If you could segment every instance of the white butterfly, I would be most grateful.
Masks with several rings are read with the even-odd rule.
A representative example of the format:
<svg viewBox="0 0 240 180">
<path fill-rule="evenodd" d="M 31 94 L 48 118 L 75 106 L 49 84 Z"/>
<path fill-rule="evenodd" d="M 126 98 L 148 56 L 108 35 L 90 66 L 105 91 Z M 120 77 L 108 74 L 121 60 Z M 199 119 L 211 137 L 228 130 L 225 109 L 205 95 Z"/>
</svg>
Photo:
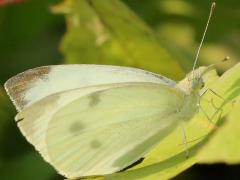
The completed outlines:
<svg viewBox="0 0 240 180">
<path fill-rule="evenodd" d="M 146 71 L 134 68 L 100 65 L 57 65 L 55 66 L 46 66 L 28 70 L 9 79 L 5 85 L 6 90 L 19 112 L 15 119 L 21 131 L 30 143 L 37 149 L 44 159 L 56 168 L 59 173 L 69 178 L 74 178 L 84 176 L 102 175 L 120 171 L 146 155 L 146 153 L 156 145 L 172 131 L 179 123 L 190 120 L 198 110 L 198 106 L 200 99 L 200 90 L 204 84 L 202 77 L 209 69 L 209 67 L 201 67 L 187 75 L 185 79 L 177 83 L 165 77 Z"/>
</svg>

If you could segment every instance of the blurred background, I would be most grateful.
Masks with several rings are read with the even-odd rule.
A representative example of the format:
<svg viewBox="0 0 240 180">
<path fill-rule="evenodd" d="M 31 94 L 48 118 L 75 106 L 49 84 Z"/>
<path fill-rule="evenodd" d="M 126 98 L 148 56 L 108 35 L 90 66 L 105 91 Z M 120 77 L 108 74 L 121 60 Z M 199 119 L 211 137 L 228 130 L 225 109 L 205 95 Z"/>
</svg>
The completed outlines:
<svg viewBox="0 0 240 180">
<path fill-rule="evenodd" d="M 52 180 L 62 179 L 39 155 L 20 133 L 14 121 L 16 111 L 3 89 L 4 82 L 12 76 L 27 69 L 45 65 L 69 63 L 110 64 L 132 66 L 149 70 L 165 75 L 173 79 L 178 80 L 184 77 L 185 73 L 191 70 L 197 47 L 201 38 L 209 12 L 211 1 L 206 0 L 198 1 L 190 0 L 186 1 L 180 0 L 125 0 L 121 1 L 113 0 L 40 0 L 0 0 L 0 124 L 0 179 L 15 180 L 19 179 Z M 200 55 L 199 64 L 206 65 L 221 61 L 226 56 L 230 56 L 231 60 L 218 66 L 219 73 L 223 72 L 238 62 L 240 58 L 240 2 L 236 0 L 219 0 L 207 33 Z M 231 166 L 219 164 L 215 165 L 196 165 L 173 179 L 210 179 L 214 178 L 229 179 L 240 179 L 240 169 L 239 165 Z"/>
</svg>

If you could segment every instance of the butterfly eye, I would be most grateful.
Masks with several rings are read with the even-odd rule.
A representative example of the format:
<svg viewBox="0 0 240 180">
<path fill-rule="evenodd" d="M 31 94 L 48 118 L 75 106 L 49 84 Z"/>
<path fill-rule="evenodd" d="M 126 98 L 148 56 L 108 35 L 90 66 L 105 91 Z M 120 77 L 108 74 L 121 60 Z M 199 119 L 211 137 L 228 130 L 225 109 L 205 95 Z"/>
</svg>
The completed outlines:
<svg viewBox="0 0 240 180">
<path fill-rule="evenodd" d="M 202 89 L 205 85 L 202 79 L 200 80 L 201 82 L 200 81 L 200 86 Z"/>
</svg>

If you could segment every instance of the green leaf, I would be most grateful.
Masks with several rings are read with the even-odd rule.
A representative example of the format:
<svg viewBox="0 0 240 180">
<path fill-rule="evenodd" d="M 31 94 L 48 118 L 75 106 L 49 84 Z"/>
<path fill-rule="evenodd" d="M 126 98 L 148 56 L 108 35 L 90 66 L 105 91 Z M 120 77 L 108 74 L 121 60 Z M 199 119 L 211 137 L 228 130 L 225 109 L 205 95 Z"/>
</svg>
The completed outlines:
<svg viewBox="0 0 240 180">
<path fill-rule="evenodd" d="M 140 19 L 126 6 L 120 0 L 65 0 L 63 3 L 53 8 L 53 12 L 62 12 L 66 14 L 67 25 L 68 29 L 62 41 L 61 49 L 64 54 L 66 63 L 86 63 L 109 64 L 113 64 L 138 67 L 157 72 L 172 78 L 179 78 L 183 77 L 183 72 L 180 66 L 174 57 L 173 57 L 163 48 L 150 28 Z"/>
<path fill-rule="evenodd" d="M 13 159 L 7 161 L 0 165 L 1 180 L 2 179 L 14 180 L 19 179 L 29 180 L 36 179 L 34 180 L 54 179 L 52 178 L 57 175 L 55 175 L 55 170 L 44 162 L 43 160 L 42 162 L 40 155 L 37 154 L 37 152 L 30 152 L 32 153 L 27 153 L 23 156 Z"/>
<path fill-rule="evenodd" d="M 0 148 L 1 146 L 0 155 L 0 161 L 2 160 L 4 164 L 4 162 L 21 155 L 27 152 L 27 148 L 29 145 L 21 135 L 14 121 L 14 115 L 16 112 L 9 98 L 7 96 L 5 91 L 4 93 L 4 89 L 0 87 Z M 18 147 L 16 151 L 16 146 Z"/>
<path fill-rule="evenodd" d="M 4 91 L 0 86 L 0 145 L 1 145 L 4 139 L 3 136 L 4 131 L 8 122 L 12 116 L 9 117 L 9 114 L 11 114 L 11 111 L 9 107 L 8 106 L 8 100 L 6 96 L 4 95 Z M 1 160 L 1 156 L 0 158 Z"/>
<path fill-rule="evenodd" d="M 27 69 L 43 65 L 60 63 L 61 56 L 58 50 L 59 39 L 62 34 L 57 28 L 64 26 L 64 19 L 61 17 L 52 15 L 48 9 L 49 5 L 57 2 L 58 0 L 28 0 L 24 3 L 19 5 L 0 7 L 0 52 L 1 66 L 0 83 L 2 84 L 10 77 Z"/>
<path fill-rule="evenodd" d="M 11 105 L 10 101 L 6 95 L 3 88 L 0 87 L 0 148 L 1 146 L 0 155 L 0 160 L 4 160 L 3 161 L 9 156 L 6 156 L 6 154 L 11 154 L 11 158 L 14 155 L 10 153 L 12 152 L 12 146 L 10 149 L 10 144 L 12 144 L 7 142 L 14 140 L 13 137 L 15 135 L 12 135 L 13 131 L 13 129 L 15 130 L 16 128 L 12 128 L 13 121 L 14 117 L 13 114 L 14 110 L 12 106 Z M 10 125 L 11 127 L 10 129 Z"/>
<path fill-rule="evenodd" d="M 239 154 L 240 144 L 238 140 L 240 136 L 240 128 L 239 124 L 240 110 L 239 112 L 240 106 L 240 96 L 239 98 L 240 90 L 240 65 L 237 66 L 225 75 L 225 79 L 222 80 L 221 90 L 219 86 L 219 90 L 226 94 L 224 97 L 228 97 L 228 100 L 236 99 L 234 101 L 228 102 L 228 107 L 226 107 L 222 110 L 226 110 L 228 108 L 229 113 L 224 116 L 221 120 L 221 124 L 217 127 L 215 132 L 211 136 L 209 140 L 198 155 L 197 158 L 200 163 L 216 163 L 218 162 L 230 164 L 235 164 L 240 162 L 240 152 Z M 235 74 L 235 76 L 232 75 Z M 224 86 L 227 85 L 227 87 Z"/>
<path fill-rule="evenodd" d="M 239 164 L 240 160 L 240 152 L 239 154 L 240 144 L 238 140 L 240 136 L 240 129 L 239 124 L 240 110 L 239 112 L 240 106 L 240 98 L 238 98 L 232 105 L 232 109 L 228 115 L 224 120 L 224 125 L 220 126 L 217 130 L 212 136 L 209 142 L 206 144 L 198 155 L 198 159 L 199 163 L 218 163 L 216 162 L 231 164 Z"/>
</svg>

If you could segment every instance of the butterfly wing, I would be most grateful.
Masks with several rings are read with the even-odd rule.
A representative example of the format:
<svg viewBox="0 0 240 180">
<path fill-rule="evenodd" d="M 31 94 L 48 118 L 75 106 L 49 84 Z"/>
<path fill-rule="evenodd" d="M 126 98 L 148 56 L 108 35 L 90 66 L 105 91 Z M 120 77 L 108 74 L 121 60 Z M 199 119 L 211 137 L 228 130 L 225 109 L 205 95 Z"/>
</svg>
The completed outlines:
<svg viewBox="0 0 240 180">
<path fill-rule="evenodd" d="M 71 90 L 53 94 L 42 99 L 36 102 L 32 105 L 26 108 L 16 115 L 15 120 L 23 134 L 30 143 L 33 144 L 36 149 L 41 153 L 45 160 L 49 162 L 48 153 L 46 147 L 45 135 L 47 131 L 48 125 L 54 113 L 55 113 L 61 108 L 72 101 L 86 95 L 90 94 L 94 92 L 103 90 L 111 88 L 121 87 L 131 85 L 128 83 L 119 83 L 115 84 L 112 84 L 93 86 L 76 89 Z"/>
<path fill-rule="evenodd" d="M 5 84 L 5 88 L 16 107 L 18 111 L 21 111 L 22 109 L 47 96 L 55 93 L 67 90 L 84 87 L 98 85 L 113 83 L 136 82 L 151 82 L 155 83 L 166 84 L 172 86 L 176 84 L 175 82 L 162 76 L 146 71 L 140 69 L 124 67 L 117 66 L 95 65 L 55 65 L 51 66 L 46 66 L 28 70 L 15 76 L 8 80 Z"/>
<path fill-rule="evenodd" d="M 56 112 L 52 114 L 48 123 L 43 123 L 48 127 L 43 130 L 45 132 L 45 145 L 41 147 L 40 152 L 46 160 L 52 164 L 59 172 L 69 178 L 92 175 L 106 174 L 118 171 L 129 165 L 143 156 L 175 127 L 177 123 L 177 111 L 183 104 L 183 94 L 175 88 L 163 85 L 150 83 L 132 83 L 125 86 L 105 89 L 97 91 L 74 100 L 60 108 Z M 30 126 L 28 118 L 32 117 L 31 121 L 36 121 L 33 110 L 26 112 L 28 108 L 18 114 L 17 119 L 24 119 L 18 123 L 22 132 L 27 136 L 35 139 L 39 138 L 36 134 L 33 138 L 31 132 L 26 133 Z M 38 136 L 41 136 L 41 130 L 42 123 L 40 122 L 35 125 Z M 46 100 L 46 104 L 53 102 L 50 95 Z M 45 107 L 46 112 L 50 108 Z"/>
</svg>

